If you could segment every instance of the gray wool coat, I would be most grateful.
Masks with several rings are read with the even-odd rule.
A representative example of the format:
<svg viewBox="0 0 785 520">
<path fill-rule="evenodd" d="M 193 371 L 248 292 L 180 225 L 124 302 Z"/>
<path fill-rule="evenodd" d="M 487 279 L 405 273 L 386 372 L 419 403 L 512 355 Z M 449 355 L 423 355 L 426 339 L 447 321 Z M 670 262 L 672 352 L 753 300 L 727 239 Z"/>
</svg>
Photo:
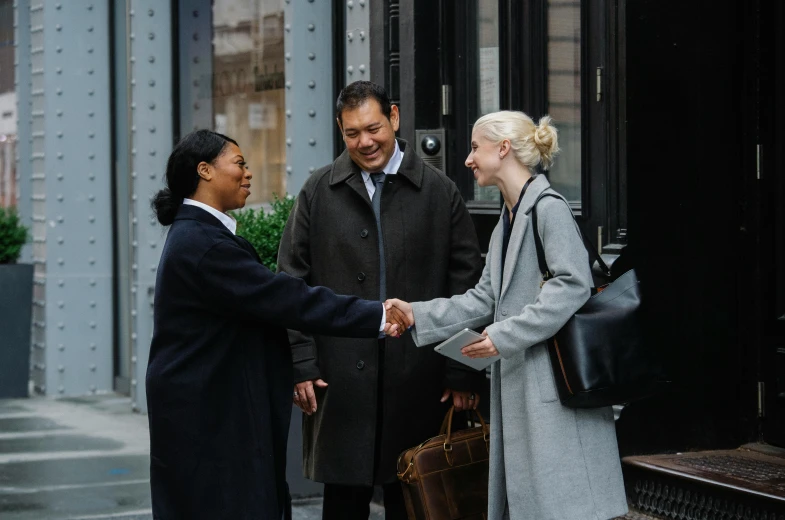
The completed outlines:
<svg viewBox="0 0 785 520">
<path fill-rule="evenodd" d="M 539 175 L 530 185 L 519 207 L 512 230 L 502 277 L 501 258 L 503 233 L 501 220 L 493 232 L 482 277 L 475 287 L 462 295 L 413 304 L 415 327 L 412 332 L 418 346 L 444 340 L 464 327 L 474 328 L 489 323 L 486 331 L 503 358 L 491 365 L 491 439 L 488 520 L 605 520 L 625 514 L 627 510 L 612 408 L 573 409 L 562 406 L 558 398 L 545 341 L 554 334 L 589 297 L 592 281 L 587 255 L 569 207 L 563 199 L 545 197 L 537 205 L 539 230 L 548 265 L 554 275 L 542 288 L 531 221 L 531 208 L 544 191 L 554 193 L 544 175 Z"/>
<path fill-rule="evenodd" d="M 316 390 L 318 409 L 312 416 L 303 415 L 303 470 L 307 478 L 326 483 L 368 486 L 396 481 L 396 460 L 401 452 L 437 434 L 449 403 L 439 402 L 445 386 L 458 390 L 480 390 L 486 374 L 472 370 L 429 349 L 416 348 L 410 335 L 385 339 L 385 350 L 380 350 L 378 340 L 312 336 L 290 330 L 295 382 L 322 377 L 330 386 Z M 478 282 L 483 264 L 474 225 L 456 186 L 447 176 L 423 162 L 403 140 L 397 141 L 405 154 L 397 174 L 388 177 L 381 196 L 382 233 L 385 246 L 387 295 L 413 302 L 464 293 Z M 376 220 L 360 170 L 345 151 L 335 162 L 314 172 L 303 186 L 285 228 L 278 254 L 279 269 L 317 285 L 327 286 L 340 294 L 356 295 L 373 300 L 379 298 L 379 256 Z M 381 403 L 384 416 L 381 430 L 377 432 L 378 384 L 382 376 L 384 387 Z M 379 465 L 374 469 L 374 452 L 377 435 L 381 444 Z"/>
</svg>

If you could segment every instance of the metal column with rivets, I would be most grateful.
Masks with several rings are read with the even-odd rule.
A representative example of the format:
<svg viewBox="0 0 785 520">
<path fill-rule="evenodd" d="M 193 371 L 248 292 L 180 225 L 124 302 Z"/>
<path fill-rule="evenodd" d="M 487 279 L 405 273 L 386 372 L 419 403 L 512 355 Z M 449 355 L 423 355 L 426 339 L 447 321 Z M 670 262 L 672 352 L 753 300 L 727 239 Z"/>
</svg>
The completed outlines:
<svg viewBox="0 0 785 520">
<path fill-rule="evenodd" d="M 212 65 L 212 42 L 210 36 L 212 32 L 212 0 L 179 0 L 179 15 L 178 20 L 179 36 L 179 102 L 180 124 L 183 135 L 195 129 L 213 129 L 212 87 L 213 76 Z"/>
<path fill-rule="evenodd" d="M 173 133 L 172 76 L 172 20 L 171 3 L 154 0 L 131 0 L 128 13 L 130 24 L 129 44 L 130 58 L 131 180 L 130 224 L 131 244 L 131 366 L 131 397 L 135 408 L 146 412 L 145 376 L 153 327 L 153 300 L 156 274 L 165 234 L 150 208 L 150 200 L 156 192 L 164 187 L 163 180 L 167 158 L 172 148 Z"/>
<path fill-rule="evenodd" d="M 345 85 L 360 80 L 371 80 L 370 67 L 371 46 L 370 29 L 370 0 L 347 0 L 345 15 L 346 38 L 345 43 Z"/>
<path fill-rule="evenodd" d="M 333 130 L 334 126 L 332 64 L 332 3 L 328 0 L 286 0 L 284 16 L 284 26 L 286 106 L 286 121 L 287 193 L 296 195 L 310 174 L 318 168 L 333 161 Z"/>
<path fill-rule="evenodd" d="M 29 88 L 20 83 L 20 120 L 29 122 L 30 150 L 20 149 L 20 176 L 30 176 L 20 183 L 21 198 L 30 197 L 35 271 L 32 371 L 35 391 L 46 395 L 81 394 L 112 389 L 113 357 L 112 272 L 111 162 L 109 101 L 108 8 L 104 2 L 47 2 L 31 0 L 17 3 L 17 18 L 29 22 Z"/>
</svg>

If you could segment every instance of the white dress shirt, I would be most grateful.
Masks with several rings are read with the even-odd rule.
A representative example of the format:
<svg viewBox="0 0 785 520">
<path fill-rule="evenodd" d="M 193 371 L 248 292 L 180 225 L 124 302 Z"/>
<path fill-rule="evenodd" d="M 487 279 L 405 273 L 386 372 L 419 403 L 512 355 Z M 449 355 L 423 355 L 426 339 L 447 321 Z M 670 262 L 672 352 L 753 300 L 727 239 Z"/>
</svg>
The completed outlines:
<svg viewBox="0 0 785 520">
<path fill-rule="evenodd" d="M 402 162 L 404 154 L 400 149 L 396 139 L 394 152 L 390 159 L 383 169 L 383 172 L 388 175 L 392 175 L 396 174 Z M 368 171 L 361 170 L 362 177 L 370 199 L 372 199 L 376 189 Z"/>
<path fill-rule="evenodd" d="M 183 199 L 183 204 L 195 206 L 201 208 L 217 218 L 233 235 L 236 235 L 236 231 L 237 223 L 235 219 L 224 213 L 208 205 L 201 202 L 186 198 Z M 382 318 L 379 331 L 382 332 L 386 323 L 386 310 L 382 304 Z M 397 149 L 397 142 L 396 144 L 396 151 Z"/>
</svg>

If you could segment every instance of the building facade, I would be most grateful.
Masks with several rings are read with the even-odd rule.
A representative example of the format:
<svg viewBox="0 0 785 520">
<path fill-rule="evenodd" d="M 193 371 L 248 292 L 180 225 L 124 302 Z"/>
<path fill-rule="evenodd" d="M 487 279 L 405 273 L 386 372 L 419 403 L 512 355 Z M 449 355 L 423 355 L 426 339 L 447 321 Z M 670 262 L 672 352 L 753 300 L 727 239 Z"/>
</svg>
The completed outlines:
<svg viewBox="0 0 785 520">
<path fill-rule="evenodd" d="M 648 311 L 647 334 L 666 359 L 675 384 L 670 392 L 625 408 L 617 424 L 622 455 L 736 447 L 754 440 L 785 448 L 785 180 L 783 161 L 783 37 L 778 29 L 785 21 L 782 3 L 753 0 L 724 9 L 705 2 L 616 0 L 131 0 L 16 0 L 14 4 L 16 61 L 16 203 L 34 233 L 25 258 L 36 265 L 32 378 L 37 394 L 70 395 L 112 390 L 131 395 L 137 409 L 144 410 L 144 375 L 150 336 L 155 271 L 164 237 L 149 208 L 150 196 L 161 187 L 165 160 L 177 138 L 195 128 L 210 128 L 236 138 L 248 157 L 257 188 L 249 202 L 262 206 L 276 195 L 295 194 L 311 172 L 332 160 L 343 146 L 334 121 L 334 101 L 340 88 L 353 80 L 370 79 L 385 86 L 401 111 L 400 136 L 458 184 L 485 248 L 498 218 L 501 202 L 494 188 L 478 188 L 463 162 L 468 152 L 472 123 L 483 114 L 502 109 L 522 110 L 536 118 L 550 113 L 560 133 L 561 154 L 548 175 L 552 184 L 569 200 L 582 229 L 618 271 L 635 266 L 643 284 Z"/>
</svg>

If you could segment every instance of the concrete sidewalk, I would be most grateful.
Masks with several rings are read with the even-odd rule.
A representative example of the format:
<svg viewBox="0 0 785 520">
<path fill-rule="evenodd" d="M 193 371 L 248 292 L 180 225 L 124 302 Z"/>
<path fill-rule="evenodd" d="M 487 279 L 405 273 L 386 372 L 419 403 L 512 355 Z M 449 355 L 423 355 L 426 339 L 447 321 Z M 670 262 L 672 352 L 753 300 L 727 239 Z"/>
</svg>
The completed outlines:
<svg viewBox="0 0 785 520">
<path fill-rule="evenodd" d="M 152 520 L 149 485 L 149 436 L 146 416 L 131 412 L 130 400 L 126 397 L 110 394 L 83 398 L 50 399 L 40 398 L 0 400 L 0 518 L 6 520 Z M 321 498 L 305 498 L 295 500 L 293 514 L 294 520 L 317 520 L 321 518 Z M 371 519 L 384 520 L 383 510 L 373 503 Z"/>
</svg>

